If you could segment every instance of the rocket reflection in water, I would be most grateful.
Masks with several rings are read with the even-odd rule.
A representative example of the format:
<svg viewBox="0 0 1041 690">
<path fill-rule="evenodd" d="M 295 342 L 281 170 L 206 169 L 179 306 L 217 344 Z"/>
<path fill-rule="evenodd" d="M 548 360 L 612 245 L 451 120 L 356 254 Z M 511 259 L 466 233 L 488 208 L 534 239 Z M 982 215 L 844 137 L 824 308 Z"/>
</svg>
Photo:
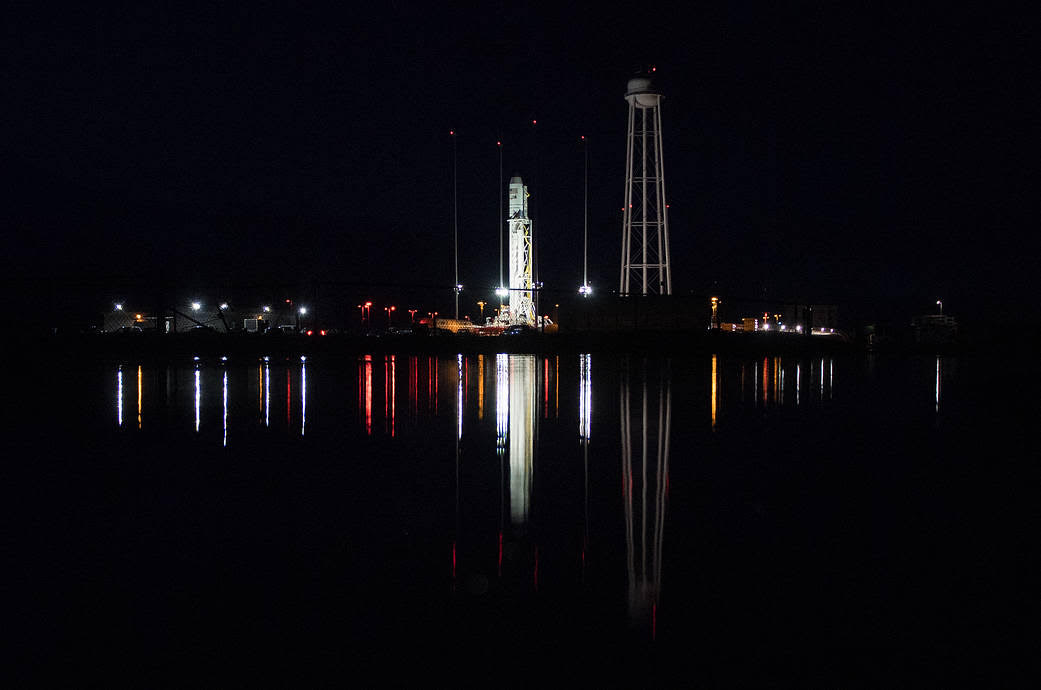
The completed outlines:
<svg viewBox="0 0 1041 690">
<path fill-rule="evenodd" d="M 513 355 L 509 357 L 508 376 L 508 425 L 510 508 L 511 522 L 516 526 L 527 522 L 529 513 L 535 443 L 536 383 L 535 357 L 528 355 Z"/>
<path fill-rule="evenodd" d="M 620 384 L 620 411 L 623 482 L 623 498 L 625 513 L 630 616 L 634 625 L 649 625 L 652 637 L 656 635 L 658 605 L 660 598 L 663 537 L 668 486 L 671 425 L 671 373 L 669 360 L 662 362 L 657 376 L 648 375 L 648 364 L 645 359 L 635 366 L 627 359 L 623 365 Z"/>
</svg>

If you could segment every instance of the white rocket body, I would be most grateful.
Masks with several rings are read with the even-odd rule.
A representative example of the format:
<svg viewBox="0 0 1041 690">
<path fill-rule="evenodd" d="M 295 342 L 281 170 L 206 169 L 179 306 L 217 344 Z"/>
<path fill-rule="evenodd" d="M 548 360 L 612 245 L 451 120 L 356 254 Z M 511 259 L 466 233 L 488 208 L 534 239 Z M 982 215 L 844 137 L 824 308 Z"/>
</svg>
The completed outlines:
<svg viewBox="0 0 1041 690">
<path fill-rule="evenodd" d="M 532 295 L 533 284 L 532 275 L 532 222 L 528 217 L 528 192 L 520 176 L 512 176 L 509 185 L 509 203 L 507 220 L 509 231 L 509 279 L 510 295 L 509 302 L 510 324 L 536 325 L 536 318 Z"/>
</svg>

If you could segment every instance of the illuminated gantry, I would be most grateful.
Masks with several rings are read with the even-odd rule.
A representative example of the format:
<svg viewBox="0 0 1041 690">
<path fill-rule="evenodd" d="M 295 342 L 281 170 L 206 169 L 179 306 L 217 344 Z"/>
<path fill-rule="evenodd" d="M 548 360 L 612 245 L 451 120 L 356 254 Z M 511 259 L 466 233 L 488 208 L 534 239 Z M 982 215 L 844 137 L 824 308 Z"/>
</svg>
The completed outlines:
<svg viewBox="0 0 1041 690">
<path fill-rule="evenodd" d="M 532 293 L 533 287 L 532 258 L 532 221 L 528 216 L 528 188 L 524 184 L 520 176 L 512 176 L 509 185 L 509 208 L 508 212 L 509 244 L 509 316 L 511 324 L 519 324 L 536 325 L 536 316 Z"/>
</svg>

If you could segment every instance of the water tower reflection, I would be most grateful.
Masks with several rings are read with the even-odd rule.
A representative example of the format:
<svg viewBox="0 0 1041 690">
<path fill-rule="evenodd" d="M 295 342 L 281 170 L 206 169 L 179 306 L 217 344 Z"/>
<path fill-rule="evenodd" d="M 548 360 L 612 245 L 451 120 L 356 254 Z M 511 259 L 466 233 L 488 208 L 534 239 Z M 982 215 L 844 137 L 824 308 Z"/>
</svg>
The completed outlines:
<svg viewBox="0 0 1041 690">
<path fill-rule="evenodd" d="M 650 373 L 647 359 L 635 363 L 626 358 L 622 364 L 620 383 L 620 407 L 621 445 L 629 594 L 629 614 L 633 625 L 650 629 L 652 637 L 656 636 L 657 610 L 661 592 L 662 551 L 668 483 L 671 430 L 671 361 L 666 360 L 657 365 L 659 371 Z"/>
</svg>

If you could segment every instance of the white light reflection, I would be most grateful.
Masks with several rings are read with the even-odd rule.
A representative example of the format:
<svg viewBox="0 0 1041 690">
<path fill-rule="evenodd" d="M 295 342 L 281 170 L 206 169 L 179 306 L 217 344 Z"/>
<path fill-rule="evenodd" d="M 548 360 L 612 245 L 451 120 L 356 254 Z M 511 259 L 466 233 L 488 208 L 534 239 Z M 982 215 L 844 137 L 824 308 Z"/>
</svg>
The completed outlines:
<svg viewBox="0 0 1041 690">
<path fill-rule="evenodd" d="M 504 450 L 508 433 L 509 405 L 509 367 L 508 354 L 496 354 L 496 416 L 497 448 Z"/>
<path fill-rule="evenodd" d="M 268 359 L 269 358 L 265 357 L 264 372 L 265 372 L 264 395 L 264 404 L 265 408 L 264 412 L 265 418 L 265 426 L 270 427 L 270 371 Z"/>
<path fill-rule="evenodd" d="M 591 396 L 591 354 L 579 354 L 580 372 L 579 397 L 579 435 L 581 439 L 588 441 L 591 435 L 591 417 L 592 413 Z"/>
<path fill-rule="evenodd" d="M 117 421 L 119 426 L 122 426 L 123 422 L 123 376 L 122 367 L 120 364 L 117 370 Z"/>
<path fill-rule="evenodd" d="M 754 364 L 753 387 L 753 403 L 754 407 L 758 407 L 758 386 L 759 376 L 758 361 Z M 765 377 L 765 371 L 764 374 Z"/>
<path fill-rule="evenodd" d="M 820 375 L 819 379 L 820 391 L 820 399 L 823 400 L 824 398 L 824 360 L 822 357 L 820 364 Z"/>
<path fill-rule="evenodd" d="M 509 360 L 509 474 L 511 519 L 514 524 L 525 524 L 528 520 L 533 467 L 536 403 L 536 360 L 534 355 L 510 355 Z"/>
<path fill-rule="evenodd" d="M 834 358 L 829 359 L 829 377 L 828 382 L 829 400 L 833 399 L 833 388 Z"/>
<path fill-rule="evenodd" d="M 797 362 L 796 367 L 796 402 L 797 407 L 800 403 L 800 394 L 801 374 L 801 370 L 800 363 Z"/>
<path fill-rule="evenodd" d="M 305 436 L 306 420 L 307 381 L 306 374 L 306 357 L 301 356 L 301 371 L 300 375 L 301 381 L 301 436 Z"/>
<path fill-rule="evenodd" d="M 228 375 L 226 369 L 223 373 L 222 389 L 223 395 L 223 406 L 222 411 L 223 415 L 223 447 L 227 447 L 227 414 L 228 392 Z"/>
<path fill-rule="evenodd" d="M 939 411 L 941 392 L 941 361 L 939 355 L 936 359 L 935 380 L 935 386 L 934 390 L 935 398 L 935 412 L 938 413 Z"/>
<path fill-rule="evenodd" d="M 201 391 L 201 379 L 199 366 L 197 363 L 194 374 L 195 384 L 194 400 L 195 402 L 195 431 L 198 432 L 200 428 L 200 413 Z"/>
</svg>

